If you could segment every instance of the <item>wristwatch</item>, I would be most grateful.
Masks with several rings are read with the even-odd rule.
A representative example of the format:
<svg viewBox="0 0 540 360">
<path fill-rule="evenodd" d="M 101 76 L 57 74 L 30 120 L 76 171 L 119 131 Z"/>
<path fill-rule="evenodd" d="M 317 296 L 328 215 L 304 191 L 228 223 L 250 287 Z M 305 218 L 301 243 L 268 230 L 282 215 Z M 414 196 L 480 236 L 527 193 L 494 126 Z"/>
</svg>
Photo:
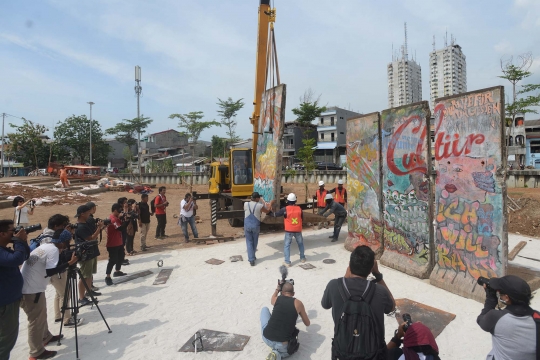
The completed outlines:
<svg viewBox="0 0 540 360">
<path fill-rule="evenodd" d="M 374 283 L 381 282 L 379 281 L 383 280 L 383 274 L 381 273 L 376 273 L 378 274 L 373 274 L 375 278 L 375 279 L 371 281 Z"/>
</svg>

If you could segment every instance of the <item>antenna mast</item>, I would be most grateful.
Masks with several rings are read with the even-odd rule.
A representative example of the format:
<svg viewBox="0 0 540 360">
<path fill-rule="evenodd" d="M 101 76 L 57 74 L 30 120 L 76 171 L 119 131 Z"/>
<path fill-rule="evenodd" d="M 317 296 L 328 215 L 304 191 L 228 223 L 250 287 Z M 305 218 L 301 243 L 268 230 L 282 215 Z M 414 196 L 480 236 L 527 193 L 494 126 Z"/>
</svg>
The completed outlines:
<svg viewBox="0 0 540 360">
<path fill-rule="evenodd" d="M 404 26 L 405 35 L 404 52 L 404 57 L 405 61 L 408 61 L 408 56 L 407 39 L 407 26 L 405 21 Z"/>
</svg>

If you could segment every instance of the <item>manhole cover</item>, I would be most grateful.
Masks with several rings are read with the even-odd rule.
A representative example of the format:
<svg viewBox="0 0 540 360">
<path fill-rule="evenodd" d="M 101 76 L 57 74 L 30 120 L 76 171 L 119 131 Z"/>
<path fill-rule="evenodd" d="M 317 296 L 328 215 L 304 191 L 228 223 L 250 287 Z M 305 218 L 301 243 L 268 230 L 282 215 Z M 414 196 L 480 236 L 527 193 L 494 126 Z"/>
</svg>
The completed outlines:
<svg viewBox="0 0 540 360">
<path fill-rule="evenodd" d="M 332 264 L 336 262 L 334 259 L 325 259 L 324 258 L 323 263 L 329 264 Z"/>
</svg>

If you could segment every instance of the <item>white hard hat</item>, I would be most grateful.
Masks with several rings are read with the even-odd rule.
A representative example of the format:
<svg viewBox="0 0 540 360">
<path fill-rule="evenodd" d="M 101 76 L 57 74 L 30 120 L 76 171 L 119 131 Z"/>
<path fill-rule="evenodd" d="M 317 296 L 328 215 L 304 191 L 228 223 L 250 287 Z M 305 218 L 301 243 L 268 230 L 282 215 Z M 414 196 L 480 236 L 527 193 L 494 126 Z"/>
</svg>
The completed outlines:
<svg viewBox="0 0 540 360">
<path fill-rule="evenodd" d="M 333 198 L 332 194 L 326 194 L 325 199 L 326 200 L 332 200 Z"/>
<path fill-rule="evenodd" d="M 318 185 L 320 186 L 324 186 L 325 185 L 323 181 L 319 181 Z"/>
<path fill-rule="evenodd" d="M 338 180 L 338 185 L 343 185 L 343 180 L 339 179 L 341 180 Z"/>
<path fill-rule="evenodd" d="M 295 202 L 297 199 L 296 195 L 294 193 L 290 193 L 287 197 L 287 200 L 293 202 Z"/>
</svg>

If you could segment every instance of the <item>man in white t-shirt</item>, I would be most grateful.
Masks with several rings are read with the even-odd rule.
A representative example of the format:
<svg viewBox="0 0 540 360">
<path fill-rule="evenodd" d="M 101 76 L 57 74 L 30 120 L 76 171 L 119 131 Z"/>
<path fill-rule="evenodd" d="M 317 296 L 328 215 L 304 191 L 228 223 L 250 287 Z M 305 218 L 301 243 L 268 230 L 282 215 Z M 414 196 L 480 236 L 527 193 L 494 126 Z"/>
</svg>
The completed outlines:
<svg viewBox="0 0 540 360">
<path fill-rule="evenodd" d="M 51 342 L 59 340 L 59 336 L 54 336 L 48 331 L 46 299 L 45 292 L 49 279 L 45 276 L 51 276 L 65 269 L 69 265 L 77 263 L 77 258 L 74 254 L 69 262 L 58 266 L 59 254 L 59 247 L 63 246 L 62 244 L 48 243 L 40 246 L 30 253 L 30 255 L 21 268 L 21 272 L 24 282 L 22 291 L 23 297 L 21 301 L 21 307 L 26 313 L 28 320 L 28 332 L 29 354 L 30 358 L 43 359 L 50 358 L 56 355 L 56 351 L 47 351 L 44 346 Z"/>
<path fill-rule="evenodd" d="M 199 209 L 195 202 L 190 193 L 186 193 L 185 198 L 181 201 L 180 208 L 180 217 L 178 223 L 181 226 L 183 234 L 185 238 L 185 243 L 189 242 L 189 237 L 188 230 L 187 226 L 190 225 L 194 238 L 198 238 L 198 232 L 195 223 L 194 209 L 195 210 Z"/>
<path fill-rule="evenodd" d="M 269 213 L 270 209 L 266 207 L 266 203 L 260 203 L 261 198 L 259 192 L 253 192 L 251 196 L 251 202 L 244 202 L 244 210 L 245 214 L 244 223 L 244 230 L 246 239 L 246 243 L 248 255 L 248 260 L 251 266 L 255 266 L 255 262 L 256 258 L 255 253 L 257 249 L 260 230 L 261 216 L 261 212 L 265 213 Z M 272 206 L 275 200 L 272 200 L 269 205 Z"/>
</svg>

